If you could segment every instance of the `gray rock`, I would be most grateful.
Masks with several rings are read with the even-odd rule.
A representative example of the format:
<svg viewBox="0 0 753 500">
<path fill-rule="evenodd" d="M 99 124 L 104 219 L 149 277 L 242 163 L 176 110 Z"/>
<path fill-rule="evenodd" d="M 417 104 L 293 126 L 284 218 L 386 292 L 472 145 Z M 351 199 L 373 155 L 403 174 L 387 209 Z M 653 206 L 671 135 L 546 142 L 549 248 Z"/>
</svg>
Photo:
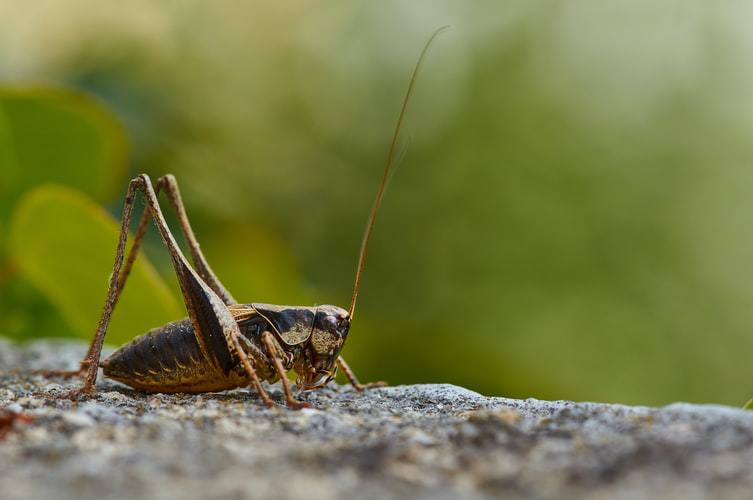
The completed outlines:
<svg viewBox="0 0 753 500">
<path fill-rule="evenodd" d="M 298 412 L 264 407 L 254 392 L 246 389 L 199 395 L 145 395 L 108 380 L 100 381 L 97 396 L 75 403 L 57 398 L 76 381 L 48 380 L 28 374 L 30 368 L 73 367 L 86 348 L 80 344 L 40 342 L 21 347 L 0 340 L 0 407 L 35 417 L 31 423 L 17 423 L 0 444 L 0 497 L 9 500 L 24 498 L 98 499 L 103 498 L 305 498 L 309 500 L 329 498 L 632 498 L 750 498 L 753 493 L 753 412 L 712 405 L 675 404 L 662 408 L 632 407 L 602 404 L 490 398 L 456 386 L 441 384 L 388 387 L 358 394 L 348 387 L 334 386 L 300 396 L 315 406 Z M 281 402 L 281 392 L 272 386 L 271 395 Z"/>
</svg>

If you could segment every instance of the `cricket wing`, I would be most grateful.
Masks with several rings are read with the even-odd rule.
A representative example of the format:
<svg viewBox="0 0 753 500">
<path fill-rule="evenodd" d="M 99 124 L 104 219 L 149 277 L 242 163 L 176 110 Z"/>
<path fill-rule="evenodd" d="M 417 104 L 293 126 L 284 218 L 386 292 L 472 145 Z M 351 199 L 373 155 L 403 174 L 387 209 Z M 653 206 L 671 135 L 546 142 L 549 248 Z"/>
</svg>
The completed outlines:
<svg viewBox="0 0 753 500">
<path fill-rule="evenodd" d="M 259 317 L 259 315 L 255 308 L 250 304 L 236 304 L 228 305 L 228 309 L 234 318 L 237 323 L 242 324 L 246 322 L 255 318 Z"/>
</svg>

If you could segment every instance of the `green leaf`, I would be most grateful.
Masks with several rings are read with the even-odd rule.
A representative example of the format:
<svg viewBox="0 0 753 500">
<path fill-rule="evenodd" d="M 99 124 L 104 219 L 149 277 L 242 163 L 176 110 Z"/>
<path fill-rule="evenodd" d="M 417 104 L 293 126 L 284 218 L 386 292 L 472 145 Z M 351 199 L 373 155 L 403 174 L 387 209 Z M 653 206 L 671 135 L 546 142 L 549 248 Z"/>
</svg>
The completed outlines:
<svg viewBox="0 0 753 500">
<path fill-rule="evenodd" d="M 62 314 L 78 336 L 89 339 L 94 333 L 103 305 L 114 260 L 119 224 L 99 206 L 82 194 L 64 187 L 52 185 L 43 185 L 31 191 L 22 198 L 12 216 L 9 241 L 12 256 L 25 278 L 35 285 Z M 186 315 L 167 286 L 142 254 L 132 271 L 112 319 L 106 339 L 108 343 L 122 343 L 152 328 Z M 53 332 L 37 332 L 41 336 L 48 336 Z"/>
<path fill-rule="evenodd" d="M 73 187 L 101 202 L 116 194 L 126 173 L 126 135 L 124 129 L 113 114 L 95 100 L 83 94 L 64 89 L 35 87 L 31 88 L 0 87 L 0 220 L 5 218 L 25 190 L 42 183 L 58 183 Z"/>
<path fill-rule="evenodd" d="M 753 410 L 753 399 L 752 397 L 743 407 L 743 409 L 749 410 Z"/>
</svg>

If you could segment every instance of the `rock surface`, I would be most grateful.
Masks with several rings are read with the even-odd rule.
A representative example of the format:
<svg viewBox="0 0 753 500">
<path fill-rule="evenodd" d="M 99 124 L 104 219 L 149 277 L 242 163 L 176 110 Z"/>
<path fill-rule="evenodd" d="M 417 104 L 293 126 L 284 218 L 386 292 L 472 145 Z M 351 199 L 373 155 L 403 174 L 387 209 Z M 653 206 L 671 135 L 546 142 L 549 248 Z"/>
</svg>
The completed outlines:
<svg viewBox="0 0 753 500">
<path fill-rule="evenodd" d="M 5 500 L 33 498 L 89 499 L 112 498 L 304 498 L 308 500 L 336 498 L 664 498 L 750 498 L 753 493 L 753 412 L 718 406 L 675 404 L 662 408 L 490 398 L 456 386 L 439 384 L 389 387 L 358 394 L 347 387 L 335 386 L 301 396 L 315 406 L 298 412 L 264 408 L 250 389 L 200 395 L 146 395 L 102 379 L 97 396 L 75 403 L 57 398 L 75 381 L 47 380 L 27 373 L 32 368 L 74 368 L 86 347 L 80 344 L 40 343 L 19 347 L 0 340 L 0 407 L 35 418 L 30 422 L 17 422 L 0 443 L 0 496 Z M 282 394 L 272 387 L 272 395 L 279 401 Z"/>
</svg>

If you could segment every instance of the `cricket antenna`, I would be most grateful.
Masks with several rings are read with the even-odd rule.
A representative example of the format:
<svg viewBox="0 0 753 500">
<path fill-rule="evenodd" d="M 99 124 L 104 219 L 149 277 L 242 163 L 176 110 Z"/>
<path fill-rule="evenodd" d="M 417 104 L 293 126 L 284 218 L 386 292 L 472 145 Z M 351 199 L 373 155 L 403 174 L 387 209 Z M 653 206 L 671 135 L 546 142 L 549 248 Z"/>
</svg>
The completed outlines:
<svg viewBox="0 0 753 500">
<path fill-rule="evenodd" d="M 361 244 L 350 307 L 349 314 L 352 321 L 360 287 L 361 279 L 368 251 L 368 247 L 377 216 L 386 188 L 391 176 L 393 168 L 396 163 L 395 158 L 395 152 L 398 139 L 408 104 L 421 66 L 432 43 L 438 35 L 447 30 L 450 26 L 442 26 L 433 33 L 424 46 L 417 61 L 411 76 L 398 118 L 388 153 L 383 174 L 375 200 L 370 213 Z"/>
</svg>

